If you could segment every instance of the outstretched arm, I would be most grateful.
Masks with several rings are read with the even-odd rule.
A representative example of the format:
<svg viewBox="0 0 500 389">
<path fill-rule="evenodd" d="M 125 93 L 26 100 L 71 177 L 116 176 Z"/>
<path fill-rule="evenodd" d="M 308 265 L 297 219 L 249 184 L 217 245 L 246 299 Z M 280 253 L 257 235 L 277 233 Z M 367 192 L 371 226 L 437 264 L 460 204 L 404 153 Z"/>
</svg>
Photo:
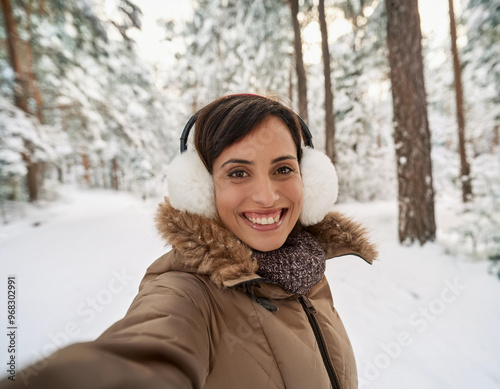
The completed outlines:
<svg viewBox="0 0 500 389">
<path fill-rule="evenodd" d="M 76 344 L 63 348 L 48 358 L 46 366 L 39 371 L 29 367 L 17 374 L 15 382 L 7 380 L 0 382 L 0 388 L 48 388 L 102 389 L 107 388 L 202 388 L 208 374 L 209 358 L 209 339 L 207 324 L 206 296 L 198 280 L 192 275 L 173 272 L 163 274 L 153 280 L 146 282 L 134 300 L 125 317 L 106 330 L 96 341 Z"/>
</svg>

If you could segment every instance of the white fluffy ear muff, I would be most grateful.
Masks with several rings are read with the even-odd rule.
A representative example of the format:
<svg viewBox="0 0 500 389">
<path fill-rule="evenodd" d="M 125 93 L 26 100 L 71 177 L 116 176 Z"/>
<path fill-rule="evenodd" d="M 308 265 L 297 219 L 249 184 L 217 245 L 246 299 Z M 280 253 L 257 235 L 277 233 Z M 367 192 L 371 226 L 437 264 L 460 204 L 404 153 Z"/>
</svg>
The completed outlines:
<svg viewBox="0 0 500 389">
<path fill-rule="evenodd" d="M 216 214 L 213 179 L 195 150 L 187 150 L 175 158 L 171 163 L 168 169 L 167 174 L 168 192 L 171 205 L 176 209 L 180 211 L 193 213 L 210 218 L 214 218 Z"/>
<path fill-rule="evenodd" d="M 338 193 L 338 179 L 335 168 L 330 159 L 327 155 L 310 147 L 304 147 L 300 165 L 303 184 L 303 205 L 299 220 L 305 226 L 313 225 L 321 221 L 332 208 L 337 199 Z"/>
</svg>

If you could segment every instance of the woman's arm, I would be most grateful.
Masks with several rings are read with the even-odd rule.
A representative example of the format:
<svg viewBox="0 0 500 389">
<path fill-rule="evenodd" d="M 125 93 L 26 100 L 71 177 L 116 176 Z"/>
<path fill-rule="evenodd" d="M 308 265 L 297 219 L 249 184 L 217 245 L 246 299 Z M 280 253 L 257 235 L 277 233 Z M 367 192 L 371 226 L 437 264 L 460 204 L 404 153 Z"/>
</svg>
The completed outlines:
<svg viewBox="0 0 500 389">
<path fill-rule="evenodd" d="M 16 382 L 5 380 L 0 383 L 0 388 L 20 388 L 28 385 L 28 388 L 122 388 L 202 388 L 208 373 L 210 347 L 206 316 L 208 312 L 206 293 L 196 277 L 187 273 L 169 272 L 145 283 L 134 300 L 125 317 L 106 330 L 96 341 L 76 344 L 63 348 L 48 358 L 44 368 L 38 370 L 29 367 L 16 375 Z"/>
</svg>

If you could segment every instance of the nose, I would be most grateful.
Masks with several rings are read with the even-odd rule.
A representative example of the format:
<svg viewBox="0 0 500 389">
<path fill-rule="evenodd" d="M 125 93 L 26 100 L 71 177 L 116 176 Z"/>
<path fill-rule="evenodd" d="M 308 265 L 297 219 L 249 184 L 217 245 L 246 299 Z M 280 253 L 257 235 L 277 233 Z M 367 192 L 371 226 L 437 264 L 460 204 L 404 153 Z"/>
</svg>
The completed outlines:
<svg viewBox="0 0 500 389">
<path fill-rule="evenodd" d="M 262 206 L 267 207 L 272 207 L 279 198 L 279 194 L 275 185 L 270 178 L 266 176 L 258 179 L 254 184 L 252 195 L 252 200 Z"/>
</svg>

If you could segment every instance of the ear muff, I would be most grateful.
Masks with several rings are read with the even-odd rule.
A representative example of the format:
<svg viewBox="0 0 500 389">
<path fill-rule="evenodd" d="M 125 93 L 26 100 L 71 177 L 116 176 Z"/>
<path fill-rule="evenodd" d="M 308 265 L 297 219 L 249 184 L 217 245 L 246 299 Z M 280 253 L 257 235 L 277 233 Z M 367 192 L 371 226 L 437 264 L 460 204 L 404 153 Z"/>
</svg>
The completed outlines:
<svg viewBox="0 0 500 389">
<path fill-rule="evenodd" d="M 175 158 L 170 165 L 167 172 L 168 193 L 171 205 L 177 210 L 196 214 L 210 218 L 214 218 L 217 213 L 215 205 L 214 185 L 212 176 L 208 171 L 195 150 L 187 150 L 187 138 L 191 128 L 195 123 L 198 113 L 190 118 L 181 135 L 181 154 Z M 320 222 L 333 207 L 338 195 L 338 180 L 335 168 L 328 157 L 323 153 L 313 148 L 311 133 L 304 122 L 299 118 L 306 146 L 302 148 L 302 157 L 300 165 L 304 189 L 303 196 L 303 205 L 299 220 L 305 226 L 312 225 Z"/>
<path fill-rule="evenodd" d="M 174 158 L 167 171 L 168 194 L 171 205 L 176 209 L 180 211 L 193 213 L 210 218 L 214 218 L 216 213 L 213 178 L 204 165 L 198 154 L 195 150 L 189 150 Z"/>
<path fill-rule="evenodd" d="M 307 226 L 315 224 L 319 222 L 332 210 L 338 195 L 338 180 L 336 170 L 329 157 L 324 153 L 307 146 L 302 148 L 302 157 L 300 166 L 303 184 L 303 205 L 299 219 L 303 226 Z"/>
</svg>

